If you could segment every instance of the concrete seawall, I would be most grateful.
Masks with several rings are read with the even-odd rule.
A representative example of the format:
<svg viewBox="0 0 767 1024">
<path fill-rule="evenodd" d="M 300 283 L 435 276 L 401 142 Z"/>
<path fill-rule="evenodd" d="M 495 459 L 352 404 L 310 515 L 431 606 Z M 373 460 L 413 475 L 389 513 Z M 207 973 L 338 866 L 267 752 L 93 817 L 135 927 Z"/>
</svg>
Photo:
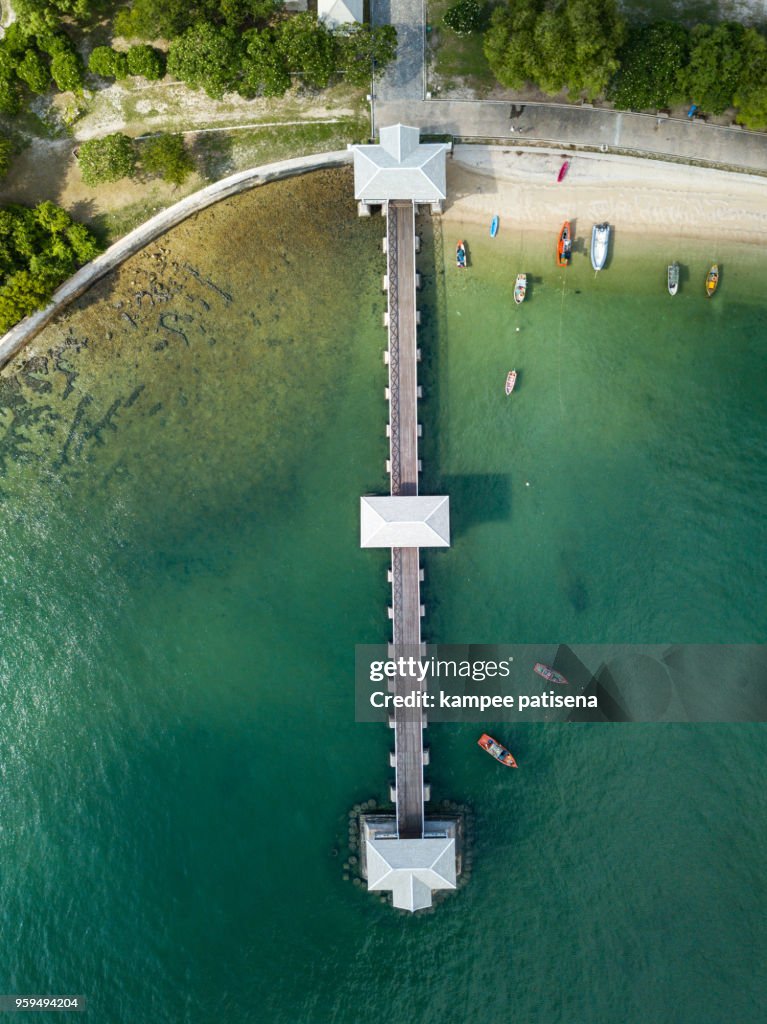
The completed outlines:
<svg viewBox="0 0 767 1024">
<path fill-rule="evenodd" d="M 99 280 L 141 249 L 192 215 L 224 199 L 263 184 L 316 170 L 341 166 L 351 163 L 351 154 L 347 149 L 276 162 L 237 173 L 199 190 L 159 213 L 129 233 L 92 261 L 86 264 L 56 290 L 50 303 L 43 309 L 27 317 L 0 338 L 0 369 L 4 366 L 37 334 L 58 314 Z"/>
</svg>

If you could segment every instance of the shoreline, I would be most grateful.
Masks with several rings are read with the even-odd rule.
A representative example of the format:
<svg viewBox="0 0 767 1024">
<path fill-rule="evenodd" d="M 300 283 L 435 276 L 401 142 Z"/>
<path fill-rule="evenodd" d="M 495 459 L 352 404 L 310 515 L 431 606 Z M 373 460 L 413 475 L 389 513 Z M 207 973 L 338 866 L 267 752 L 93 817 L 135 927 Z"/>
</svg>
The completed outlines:
<svg viewBox="0 0 767 1024">
<path fill-rule="evenodd" d="M 558 232 L 565 218 L 582 225 L 605 221 L 625 234 L 664 234 L 676 241 L 683 238 L 709 242 L 714 250 L 719 242 L 767 245 L 767 205 L 764 201 L 765 180 L 761 176 L 613 154 L 565 153 L 558 149 L 525 148 L 524 143 L 515 147 L 457 143 L 447 169 L 447 198 L 441 221 L 488 225 L 495 213 L 522 232 L 546 234 Z M 16 325 L 0 339 L 0 370 L 9 363 L 44 327 L 108 273 L 195 213 L 238 193 L 284 177 L 301 176 L 315 170 L 349 164 L 349 150 L 287 160 L 236 173 L 190 195 L 146 221 L 78 271 L 58 288 L 49 304 Z M 571 163 L 565 181 L 557 183 L 557 172 L 565 158 Z"/>
<path fill-rule="evenodd" d="M 570 154 L 559 150 L 503 146 L 477 146 L 456 144 L 452 161 L 448 161 L 448 197 L 443 218 L 447 224 L 454 220 L 487 225 L 496 213 L 522 231 L 557 232 L 565 218 L 585 225 L 605 220 L 625 234 L 653 233 L 712 242 L 728 241 L 758 245 L 767 244 L 767 205 L 764 200 L 765 180 L 759 176 L 627 156 L 585 153 Z M 565 181 L 557 183 L 557 172 L 565 159 L 571 163 Z"/>
</svg>

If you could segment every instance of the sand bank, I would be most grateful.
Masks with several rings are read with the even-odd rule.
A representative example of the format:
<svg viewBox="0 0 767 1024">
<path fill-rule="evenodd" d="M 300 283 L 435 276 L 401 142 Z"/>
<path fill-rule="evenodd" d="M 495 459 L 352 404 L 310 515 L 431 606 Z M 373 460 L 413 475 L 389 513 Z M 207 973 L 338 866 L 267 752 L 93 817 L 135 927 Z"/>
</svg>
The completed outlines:
<svg viewBox="0 0 767 1024">
<path fill-rule="evenodd" d="M 564 219 L 580 222 L 581 232 L 595 222 L 607 221 L 624 232 L 667 233 L 671 236 L 767 244 L 767 179 L 757 176 L 623 156 L 589 153 L 564 155 L 558 150 L 458 145 L 448 165 L 448 196 L 444 219 L 488 223 L 494 214 L 524 229 L 556 232 Z M 570 167 L 564 182 L 557 183 L 557 173 L 564 159 L 569 159 Z"/>
</svg>

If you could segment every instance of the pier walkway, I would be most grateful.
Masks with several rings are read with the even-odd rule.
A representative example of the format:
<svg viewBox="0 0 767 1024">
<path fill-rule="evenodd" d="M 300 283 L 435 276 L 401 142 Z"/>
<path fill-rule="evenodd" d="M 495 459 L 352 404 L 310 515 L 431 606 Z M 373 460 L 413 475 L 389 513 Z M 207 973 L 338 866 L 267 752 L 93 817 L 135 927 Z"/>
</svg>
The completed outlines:
<svg viewBox="0 0 767 1024">
<path fill-rule="evenodd" d="M 421 143 L 419 130 L 399 123 L 380 129 L 380 143 L 354 146 L 355 195 L 360 216 L 370 216 L 375 207 L 386 215 L 386 233 L 383 243 L 387 264 L 384 287 L 388 294 L 385 325 L 388 329 L 386 398 L 389 404 L 387 471 L 390 479 L 389 495 L 365 495 L 360 498 L 360 547 L 390 549 L 390 569 L 392 638 L 388 648 L 388 658 L 404 660 L 402 673 L 389 681 L 389 692 L 405 697 L 425 691 L 427 685 L 406 673 L 423 656 L 420 548 L 450 547 L 449 496 L 419 494 L 419 443 L 418 401 L 422 394 L 416 377 L 419 363 L 416 254 L 420 246 L 414 223 L 420 205 L 439 213 L 446 195 L 446 154 L 449 147 L 442 143 Z M 361 870 L 370 891 L 390 890 L 394 907 L 414 911 L 431 906 L 433 891 L 455 888 L 460 865 L 458 853 L 459 825 L 456 818 L 425 818 L 424 805 L 430 794 L 424 779 L 424 766 L 429 760 L 423 739 L 426 720 L 422 707 L 395 707 L 388 718 L 395 736 L 389 764 L 397 772 L 390 793 L 396 814 L 360 815 Z"/>
<path fill-rule="evenodd" d="M 392 495 L 413 496 L 418 495 L 418 403 L 416 327 L 416 256 L 415 207 L 413 201 L 391 201 L 387 207 L 388 354 L 389 382 L 387 392 L 389 400 L 390 488 Z M 397 708 L 393 715 L 395 746 L 393 761 L 396 771 L 395 794 L 398 833 L 401 838 L 420 838 L 423 833 L 424 812 L 423 743 L 424 713 L 418 708 Z M 393 547 L 391 553 L 393 657 L 419 655 L 421 641 L 420 561 L 418 547 Z M 408 677 L 393 680 L 394 693 L 405 695 L 413 690 L 413 682 Z"/>
</svg>

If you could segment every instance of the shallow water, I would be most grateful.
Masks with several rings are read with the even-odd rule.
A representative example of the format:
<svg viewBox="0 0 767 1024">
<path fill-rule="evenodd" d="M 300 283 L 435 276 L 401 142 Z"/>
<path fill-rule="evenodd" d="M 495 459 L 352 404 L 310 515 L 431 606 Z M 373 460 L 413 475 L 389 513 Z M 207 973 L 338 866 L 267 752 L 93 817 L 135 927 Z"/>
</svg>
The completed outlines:
<svg viewBox="0 0 767 1024">
<path fill-rule="evenodd" d="M 386 490 L 381 219 L 357 220 L 349 174 L 333 172 L 262 188 L 197 216 L 103 283 L 2 377 L 2 725 L 0 729 L 2 991 L 81 992 L 95 1022 L 333 1022 L 493 1020 L 600 1022 L 760 1020 L 765 988 L 758 957 L 766 942 L 760 843 L 767 811 L 761 780 L 763 726 L 526 726 L 507 736 L 523 768 L 508 778 L 477 750 L 473 725 L 431 729 L 433 796 L 470 803 L 477 815 L 469 884 L 428 914 L 405 917 L 341 879 L 351 804 L 388 793 L 387 730 L 353 723 L 353 646 L 386 636 L 386 558 L 358 548 L 358 495 Z M 451 494 L 454 547 L 426 555 L 427 636 L 436 641 L 759 641 L 764 634 L 765 342 L 757 252 L 716 252 L 724 268 L 721 292 L 708 304 L 701 291 L 706 252 L 674 253 L 691 271 L 676 300 L 664 295 L 665 256 L 649 244 L 624 267 L 618 238 L 612 264 L 596 281 L 583 256 L 564 277 L 553 265 L 549 240 L 503 232 L 494 244 L 466 225 L 474 267 L 462 277 L 452 269 L 452 241 L 423 221 L 424 489 Z M 516 310 L 509 283 L 523 268 L 533 277 L 528 303 Z M 512 364 L 521 372 L 517 392 L 507 401 L 502 384 Z"/>
</svg>

